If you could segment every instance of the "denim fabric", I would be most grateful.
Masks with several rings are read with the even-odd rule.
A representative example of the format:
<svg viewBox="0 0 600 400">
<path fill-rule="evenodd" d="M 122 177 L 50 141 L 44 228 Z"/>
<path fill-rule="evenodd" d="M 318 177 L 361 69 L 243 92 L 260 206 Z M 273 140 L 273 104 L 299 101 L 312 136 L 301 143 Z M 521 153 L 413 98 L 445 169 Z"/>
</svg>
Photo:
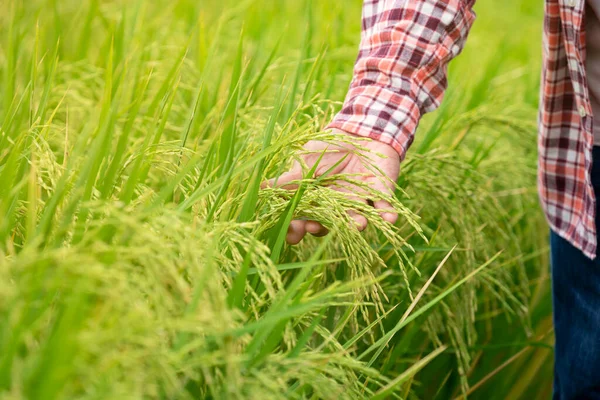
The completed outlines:
<svg viewBox="0 0 600 400">
<path fill-rule="evenodd" d="M 552 287 L 553 299 L 555 338 L 554 400 L 591 399 L 600 399 L 600 256 L 592 261 L 581 252 L 554 232 L 551 232 L 550 240 L 551 248 Z M 593 154 L 594 161 L 592 173 L 592 181 L 597 199 L 600 199 L 600 147 L 594 147 Z M 596 227 L 599 221 L 599 202 L 596 204 Z"/>
</svg>

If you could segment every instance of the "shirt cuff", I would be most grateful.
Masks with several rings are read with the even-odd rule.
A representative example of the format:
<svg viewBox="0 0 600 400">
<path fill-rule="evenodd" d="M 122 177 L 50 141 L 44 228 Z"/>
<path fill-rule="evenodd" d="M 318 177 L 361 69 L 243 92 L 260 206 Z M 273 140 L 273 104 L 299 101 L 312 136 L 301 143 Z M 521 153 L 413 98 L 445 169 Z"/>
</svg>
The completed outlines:
<svg viewBox="0 0 600 400">
<path fill-rule="evenodd" d="M 372 86 L 359 86 L 350 89 L 347 95 L 342 109 L 333 119 L 331 123 L 327 125 L 326 129 L 338 129 L 358 136 L 365 137 L 390 145 L 398 152 L 401 161 L 405 158 L 406 152 L 413 141 L 415 132 L 421 115 L 418 105 L 408 94 L 400 94 L 384 87 Z"/>
</svg>

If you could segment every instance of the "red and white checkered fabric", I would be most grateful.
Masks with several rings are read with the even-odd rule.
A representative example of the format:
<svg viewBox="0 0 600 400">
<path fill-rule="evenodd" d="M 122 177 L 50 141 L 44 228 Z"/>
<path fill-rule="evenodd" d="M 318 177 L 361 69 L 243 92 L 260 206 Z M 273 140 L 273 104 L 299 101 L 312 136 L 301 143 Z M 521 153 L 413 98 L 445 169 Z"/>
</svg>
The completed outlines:
<svg viewBox="0 0 600 400">
<path fill-rule="evenodd" d="M 361 136 L 372 138 L 394 146 L 402 160 L 412 142 L 420 117 L 440 105 L 447 83 L 446 74 L 448 62 L 460 53 L 475 18 L 472 8 L 476 0 L 365 0 L 363 6 L 362 33 L 359 53 L 354 69 L 352 82 L 342 109 L 328 126 Z M 545 0 L 543 63 L 538 141 L 539 145 L 538 183 L 541 202 L 551 228 L 591 258 L 596 256 L 595 199 L 590 179 L 593 141 L 591 108 L 585 71 L 585 41 L 584 22 L 585 0 Z"/>
</svg>

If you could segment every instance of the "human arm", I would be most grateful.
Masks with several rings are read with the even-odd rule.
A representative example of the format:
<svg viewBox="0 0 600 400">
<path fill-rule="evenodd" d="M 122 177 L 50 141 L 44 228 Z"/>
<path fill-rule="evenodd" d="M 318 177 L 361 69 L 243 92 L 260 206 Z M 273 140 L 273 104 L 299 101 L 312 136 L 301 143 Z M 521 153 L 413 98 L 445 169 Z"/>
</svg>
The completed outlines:
<svg viewBox="0 0 600 400">
<path fill-rule="evenodd" d="M 389 183 L 378 187 L 383 193 L 392 194 L 399 171 L 399 165 L 413 141 L 417 126 L 422 115 L 437 108 L 442 100 L 447 84 L 447 65 L 462 49 L 475 16 L 472 8 L 476 0 L 364 0 L 363 7 L 361 42 L 349 90 L 341 110 L 326 128 L 334 130 L 340 135 L 351 135 L 374 139 L 360 144 L 376 153 L 382 153 L 387 156 L 386 160 L 376 158 L 382 176 L 371 176 L 365 173 L 363 179 L 377 181 L 385 180 Z M 327 232 L 317 221 L 299 221 L 293 221 L 288 232 L 288 242 L 297 244 L 308 232 L 319 236 Z M 347 152 L 353 158 L 352 150 L 347 147 L 334 149 L 338 156 L 322 157 L 320 170 L 327 171 L 328 162 L 332 166 Z M 381 210 L 381 216 L 392 224 L 398 216 L 389 211 L 389 202 L 373 200 L 374 207 Z M 282 185 L 302 177 L 301 166 L 297 164 L 277 181 Z M 336 173 L 362 173 L 365 167 L 355 160 Z M 305 148 L 317 152 L 331 147 L 322 142 L 309 142 Z M 349 210 L 359 228 L 363 230 L 366 225 L 366 218 Z M 311 167 L 318 157 L 302 155 L 307 166 Z M 351 188 L 343 188 L 348 195 L 356 197 Z"/>
<path fill-rule="evenodd" d="M 361 43 L 358 57 L 354 67 L 352 82 L 341 110 L 328 126 L 358 136 L 367 137 L 392 146 L 398 153 L 402 161 L 411 144 L 421 115 L 436 109 L 441 102 L 447 85 L 447 65 L 462 49 L 475 16 L 472 10 L 475 0 L 365 0 L 363 6 Z"/>
</svg>

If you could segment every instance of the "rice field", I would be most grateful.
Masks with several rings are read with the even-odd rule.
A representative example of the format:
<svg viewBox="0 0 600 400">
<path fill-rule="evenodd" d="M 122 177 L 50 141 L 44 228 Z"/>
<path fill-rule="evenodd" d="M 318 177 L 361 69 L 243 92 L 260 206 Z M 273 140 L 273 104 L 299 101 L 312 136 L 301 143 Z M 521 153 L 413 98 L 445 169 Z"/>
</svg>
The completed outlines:
<svg viewBox="0 0 600 400">
<path fill-rule="evenodd" d="M 306 141 L 333 139 L 323 128 L 340 106 L 348 86 L 360 36 L 361 1 L 305 0 L 156 0 L 3 0 L 0 21 L 0 399 L 428 399 L 549 399 L 552 380 L 552 332 L 546 225 L 536 195 L 536 117 L 541 51 L 542 5 L 533 0 L 478 1 L 478 17 L 465 50 L 450 66 L 448 92 L 441 108 L 423 119 L 402 169 L 393 206 L 400 215 L 395 225 L 384 222 L 372 208 L 356 204 L 318 179 L 304 179 L 294 191 L 260 184 L 286 171 Z M 295 247 L 284 242 L 291 218 L 316 219 L 331 231 L 325 238 L 309 237 Z M 350 207 L 370 221 L 364 232 L 348 228 Z"/>
</svg>

